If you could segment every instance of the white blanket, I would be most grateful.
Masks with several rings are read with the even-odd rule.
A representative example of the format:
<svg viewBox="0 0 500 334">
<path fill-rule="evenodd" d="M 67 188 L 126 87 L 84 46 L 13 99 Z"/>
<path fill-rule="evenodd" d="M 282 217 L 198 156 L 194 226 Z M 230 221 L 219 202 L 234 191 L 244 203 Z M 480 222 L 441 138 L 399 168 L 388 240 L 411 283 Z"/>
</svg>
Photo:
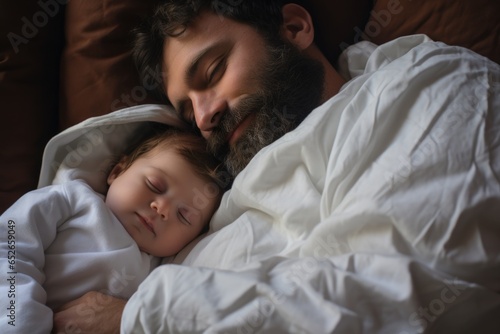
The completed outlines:
<svg viewBox="0 0 500 334">
<path fill-rule="evenodd" d="M 127 304 L 122 321 L 122 333 L 394 333 L 500 331 L 500 120 L 500 66 L 465 49 L 432 42 L 422 35 L 402 38 L 379 47 L 364 42 L 345 51 L 343 74 L 356 76 L 334 97 L 318 108 L 296 129 L 261 151 L 235 180 L 232 190 L 224 195 L 221 206 L 212 220 L 209 235 L 186 249 L 172 263 L 156 269 Z M 41 184 L 53 182 L 44 174 L 51 158 L 44 160 Z"/>
</svg>

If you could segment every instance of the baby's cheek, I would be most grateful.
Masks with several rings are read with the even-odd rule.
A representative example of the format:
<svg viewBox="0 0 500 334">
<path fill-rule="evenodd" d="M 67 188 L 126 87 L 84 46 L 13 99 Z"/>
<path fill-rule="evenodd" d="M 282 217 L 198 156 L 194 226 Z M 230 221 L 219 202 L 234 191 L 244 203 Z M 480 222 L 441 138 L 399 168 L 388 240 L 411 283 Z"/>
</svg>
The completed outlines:
<svg viewBox="0 0 500 334">
<path fill-rule="evenodd" d="M 122 200 L 120 196 L 117 192 L 110 189 L 110 190 L 106 196 L 105 200 L 105 204 L 112 210 L 115 215 L 120 211 L 121 205 L 124 201 Z"/>
</svg>

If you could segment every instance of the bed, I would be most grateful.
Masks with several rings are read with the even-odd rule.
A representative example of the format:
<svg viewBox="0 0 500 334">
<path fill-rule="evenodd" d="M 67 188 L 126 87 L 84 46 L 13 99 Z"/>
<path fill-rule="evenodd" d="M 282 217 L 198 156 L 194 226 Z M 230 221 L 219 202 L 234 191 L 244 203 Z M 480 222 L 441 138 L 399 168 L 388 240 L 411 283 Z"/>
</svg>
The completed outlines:
<svg viewBox="0 0 500 334">
<path fill-rule="evenodd" d="M 126 332 L 203 332 L 292 332 L 385 333 L 499 331 L 496 316 L 500 314 L 499 189 L 499 131 L 500 83 L 500 7 L 496 1 L 361 1 L 352 4 L 312 1 L 310 5 L 319 18 L 317 42 L 345 76 L 353 80 L 339 95 L 319 108 L 299 128 L 257 155 L 223 199 L 223 209 L 214 216 L 209 235 L 198 240 L 153 274 L 127 306 L 122 329 Z M 150 120 L 177 124 L 172 110 L 147 96 L 134 73 L 127 49 L 127 28 L 152 9 L 150 4 L 71 1 L 65 6 L 52 1 L 52 19 L 27 43 L 18 42 L 18 53 L 7 47 L 0 61 L 5 110 L 18 110 L 1 130 L 6 144 L 2 152 L 3 204 L 6 208 L 22 191 L 72 178 L 84 178 L 99 191 L 103 176 L 95 166 L 123 147 L 123 139 L 141 122 Z M 476 68 L 467 61 L 477 56 L 464 48 L 442 53 L 434 41 L 467 47 L 486 57 Z M 31 15 L 10 4 L 14 26 Z M 434 61 L 416 70 L 409 59 L 437 56 Z M 49 65 L 22 86 L 27 70 L 41 64 Z M 37 47 L 45 52 L 34 63 L 20 59 Z M 66 129 L 47 145 L 40 171 L 39 159 L 50 135 Z M 391 82 L 391 73 L 408 73 L 402 82 Z M 296 178 L 297 188 L 284 188 L 286 178 Z M 147 303 L 156 303 L 155 314 L 145 314 Z M 382 89 L 391 90 L 390 100 L 379 99 Z M 340 124 L 337 132 L 324 127 L 330 123 Z M 434 73 L 441 71 L 445 81 L 433 80 Z M 473 155 L 448 156 L 454 152 L 477 152 Z M 332 121 L 330 109 L 343 111 Z M 382 68 L 385 75 L 372 76 L 373 70 Z M 50 11 L 43 7 L 35 7 L 33 13 Z M 456 82 L 455 72 L 461 73 L 463 82 Z M 440 99 L 447 92 L 457 98 Z M 371 114 L 361 112 L 372 105 Z M 301 142 L 302 150 L 291 149 Z M 290 162 L 283 172 L 283 160 Z M 146 289 L 154 281 L 155 290 Z M 422 81 L 421 71 L 429 74 Z M 281 201 L 285 193 L 290 202 Z M 403 217 L 415 219 L 409 224 Z M 5 27 L 5 31 L 21 31 Z"/>
</svg>

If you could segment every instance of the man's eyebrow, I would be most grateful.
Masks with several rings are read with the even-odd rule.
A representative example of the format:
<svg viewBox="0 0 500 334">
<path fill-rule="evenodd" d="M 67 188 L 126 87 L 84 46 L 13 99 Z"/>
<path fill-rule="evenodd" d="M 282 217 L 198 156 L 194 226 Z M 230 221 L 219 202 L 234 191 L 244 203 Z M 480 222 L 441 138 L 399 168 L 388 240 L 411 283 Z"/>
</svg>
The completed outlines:
<svg viewBox="0 0 500 334">
<path fill-rule="evenodd" d="M 225 45 L 226 43 L 222 41 L 219 42 L 214 44 L 207 47 L 201 51 L 194 57 L 189 65 L 186 70 L 185 75 L 185 81 L 188 83 L 192 83 L 200 65 L 202 61 L 206 56 Z"/>
</svg>

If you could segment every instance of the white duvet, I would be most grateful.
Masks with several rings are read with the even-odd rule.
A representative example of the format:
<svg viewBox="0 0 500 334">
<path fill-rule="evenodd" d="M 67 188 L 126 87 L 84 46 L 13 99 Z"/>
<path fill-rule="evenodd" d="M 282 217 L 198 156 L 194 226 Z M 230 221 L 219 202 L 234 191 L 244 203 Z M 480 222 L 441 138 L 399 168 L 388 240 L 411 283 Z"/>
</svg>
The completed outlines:
<svg viewBox="0 0 500 334">
<path fill-rule="evenodd" d="M 157 268 L 143 283 L 127 304 L 122 321 L 122 333 L 441 333 L 500 333 L 500 145 L 500 66 L 464 49 L 433 42 L 420 35 L 400 39 L 376 48 L 364 42 L 345 51 L 342 60 L 342 74 L 356 77 L 344 86 L 340 93 L 315 110 L 297 129 L 262 150 L 236 179 L 231 190 L 224 195 L 221 206 L 212 220 L 209 235 L 189 246 L 169 264 Z M 171 110 L 165 107 L 148 105 L 129 109 L 88 121 L 61 134 L 48 145 L 44 158 L 40 186 L 68 178 L 82 177 L 97 188 L 103 177 L 91 167 L 121 148 L 121 140 L 137 122 L 149 119 L 172 123 Z M 72 164 L 70 155 L 79 149 L 86 158 Z M 93 141 L 97 143 L 85 151 L 82 143 Z"/>
</svg>

